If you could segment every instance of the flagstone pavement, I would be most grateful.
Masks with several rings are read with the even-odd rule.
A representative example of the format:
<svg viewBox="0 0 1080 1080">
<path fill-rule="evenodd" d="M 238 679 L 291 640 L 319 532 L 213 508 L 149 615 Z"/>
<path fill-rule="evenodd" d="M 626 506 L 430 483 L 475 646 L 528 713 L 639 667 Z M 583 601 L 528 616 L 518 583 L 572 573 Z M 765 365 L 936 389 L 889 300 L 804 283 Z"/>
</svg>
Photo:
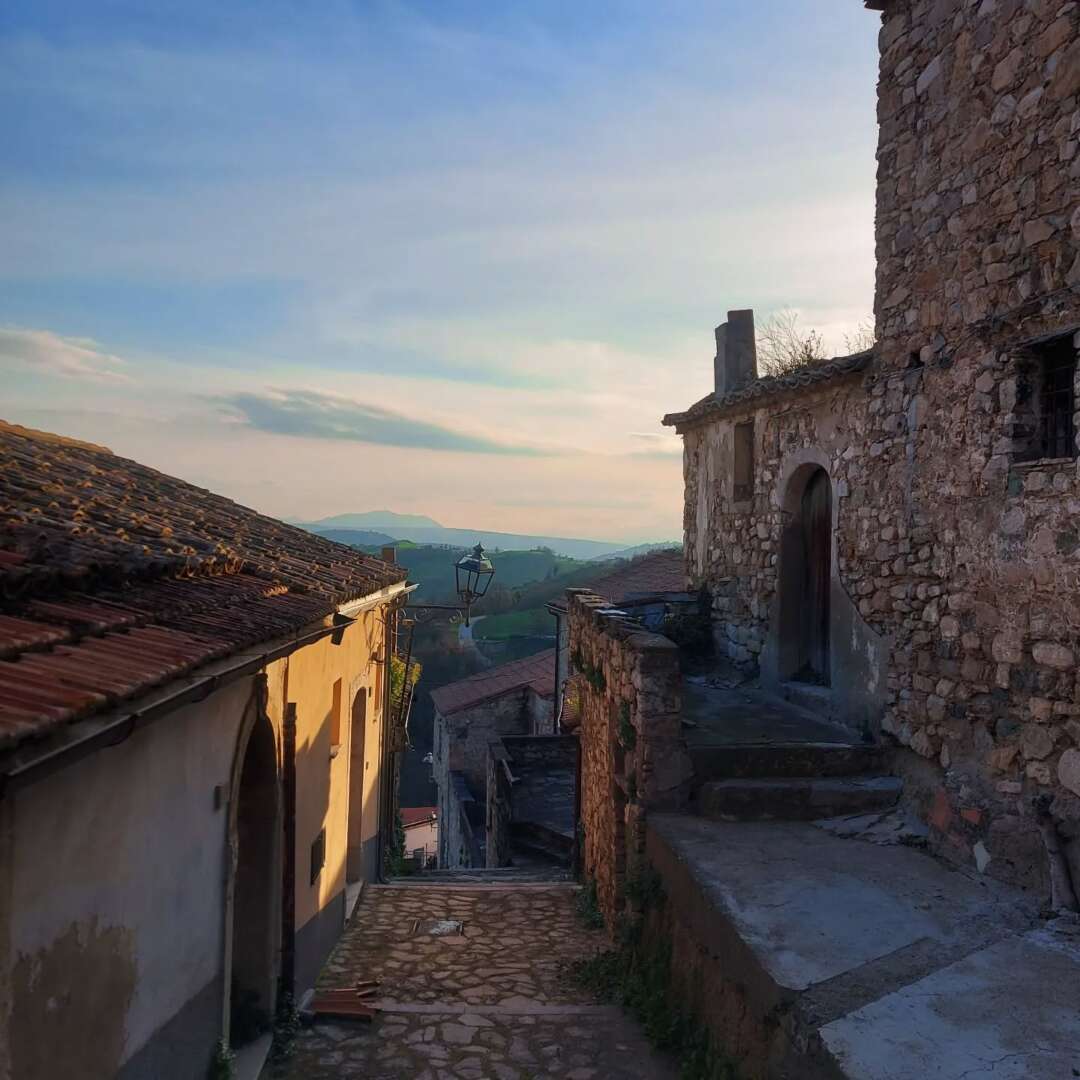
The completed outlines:
<svg viewBox="0 0 1080 1080">
<path fill-rule="evenodd" d="M 361 1077 L 365 1080 L 487 1080 L 675 1080 L 675 1065 L 651 1048 L 633 1020 L 616 1007 L 600 1004 L 566 979 L 566 966 L 605 947 L 604 934 L 583 928 L 575 912 L 576 889 L 566 885 L 523 885 L 423 886 L 389 885 L 367 887 L 344 935 L 320 976 L 320 988 L 348 986 L 364 979 L 379 979 L 379 1014 L 374 1021 L 322 1021 L 302 1030 L 288 1062 L 267 1065 L 262 1080 L 332 1080 Z"/>
</svg>

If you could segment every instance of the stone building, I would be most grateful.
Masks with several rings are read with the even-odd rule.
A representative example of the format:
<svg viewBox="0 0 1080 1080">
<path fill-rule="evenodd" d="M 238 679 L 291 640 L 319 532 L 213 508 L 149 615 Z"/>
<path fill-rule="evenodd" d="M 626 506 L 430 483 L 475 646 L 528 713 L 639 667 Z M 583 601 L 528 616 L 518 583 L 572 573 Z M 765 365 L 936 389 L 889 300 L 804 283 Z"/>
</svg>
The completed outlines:
<svg viewBox="0 0 1080 1080">
<path fill-rule="evenodd" d="M 554 619 L 556 648 L 504 664 L 432 691 L 435 708 L 433 774 L 439 793 L 440 867 L 507 866 L 516 848 L 520 857 L 536 856 L 565 864 L 573 850 L 576 818 L 577 715 L 565 690 L 570 671 L 567 603 L 559 600 L 547 606 Z M 685 597 L 683 559 L 679 550 L 660 550 L 632 560 L 594 583 L 592 588 L 615 603 L 632 604 L 636 614 L 647 621 L 662 619 L 667 599 Z M 559 716 L 555 716 L 554 702 L 560 702 Z"/>
<path fill-rule="evenodd" d="M 88 444 L 0 423 L 0 1078 L 48 1080 L 62 1076 L 188 1078 L 205 1075 L 219 1039 L 246 1042 L 272 1015 L 279 995 L 309 988 L 344 925 L 348 886 L 376 879 L 392 799 L 387 778 L 395 743 L 386 670 L 395 608 L 407 590 L 404 570 L 238 506 L 231 501 Z"/>
<path fill-rule="evenodd" d="M 523 659 L 503 664 L 431 691 L 435 707 L 433 754 L 433 773 L 438 792 L 439 842 L 439 866 L 445 868 L 485 866 L 486 862 L 486 815 L 489 745 L 504 736 L 551 735 L 554 730 L 555 650 L 547 650 Z"/>
<path fill-rule="evenodd" d="M 1064 838 L 1075 836 L 1080 815 L 1080 474 L 1077 463 L 1077 357 L 1080 335 L 1080 5 L 1041 0 L 879 0 L 866 6 L 881 10 L 877 214 L 876 346 L 871 353 L 836 359 L 778 378 L 757 377 L 752 312 L 734 311 L 716 333 L 715 393 L 664 420 L 685 437 L 685 532 L 689 583 L 709 589 L 720 650 L 768 686 L 816 709 L 863 739 L 896 745 L 907 798 L 930 822 L 941 850 L 1004 878 L 1045 885 L 1048 870 L 1037 818 L 1046 809 Z"/>
</svg>

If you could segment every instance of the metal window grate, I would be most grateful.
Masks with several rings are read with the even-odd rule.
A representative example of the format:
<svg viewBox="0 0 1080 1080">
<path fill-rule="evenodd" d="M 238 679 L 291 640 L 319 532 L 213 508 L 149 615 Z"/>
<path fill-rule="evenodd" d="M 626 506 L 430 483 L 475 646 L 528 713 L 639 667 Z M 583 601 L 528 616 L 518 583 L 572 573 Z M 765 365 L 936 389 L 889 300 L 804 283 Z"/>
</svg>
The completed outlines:
<svg viewBox="0 0 1080 1080">
<path fill-rule="evenodd" d="M 322 829 L 312 843 L 310 851 L 310 884 L 314 885 L 318 879 L 325 862 L 326 836 L 325 829 Z"/>
<path fill-rule="evenodd" d="M 1043 365 L 1041 395 L 1041 457 L 1046 458 L 1072 458 L 1077 456 L 1075 436 L 1075 383 L 1077 362 L 1076 353 L 1070 346 L 1066 348 L 1058 348 L 1044 358 Z"/>
</svg>

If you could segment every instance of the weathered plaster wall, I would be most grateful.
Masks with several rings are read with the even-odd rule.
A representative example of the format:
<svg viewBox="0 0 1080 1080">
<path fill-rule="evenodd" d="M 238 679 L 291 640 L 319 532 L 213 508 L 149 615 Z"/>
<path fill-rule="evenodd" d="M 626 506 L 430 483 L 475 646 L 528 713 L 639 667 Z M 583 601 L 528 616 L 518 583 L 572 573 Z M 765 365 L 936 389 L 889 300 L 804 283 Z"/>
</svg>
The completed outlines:
<svg viewBox="0 0 1080 1080">
<path fill-rule="evenodd" d="M 1002 877 L 1038 884 L 1045 863 L 1031 813 L 1031 796 L 1045 795 L 1065 836 L 1075 836 L 1080 815 L 1078 651 L 1080 647 L 1080 483 L 1075 459 L 1023 463 L 1024 347 L 1042 335 L 1073 333 L 1080 316 L 1080 6 L 1055 0 L 920 0 L 887 5 L 881 37 L 879 182 L 877 200 L 877 359 L 864 376 L 791 395 L 686 432 L 686 526 L 690 576 L 713 587 L 725 644 L 740 663 L 767 662 L 783 510 L 780 478 L 793 454 L 814 451 L 827 456 L 836 507 L 836 574 L 841 597 L 850 598 L 851 661 L 866 657 L 871 677 L 879 650 L 887 650 L 883 692 L 862 707 L 906 751 L 907 793 L 930 820 L 941 849 Z M 734 507 L 730 486 L 731 424 L 755 414 L 758 458 L 752 506 Z"/>
<path fill-rule="evenodd" d="M 220 1032 L 223 1018 L 229 792 L 242 717 L 257 705 L 257 678 L 249 677 L 226 685 L 203 701 L 169 714 L 120 743 L 7 796 L 0 808 L 0 916 L 0 974 L 0 1077 L 39 1080 L 60 1076 L 200 1076 Z M 340 645 L 326 637 L 265 670 L 268 714 L 274 726 L 279 758 L 285 701 L 298 702 L 297 910 L 298 972 L 315 970 L 340 930 L 348 813 L 349 717 L 343 718 L 341 751 L 331 759 L 329 724 L 334 680 L 360 693 L 374 685 L 383 629 L 373 611 L 342 632 Z M 366 789 L 372 806 L 363 824 L 373 841 L 377 824 L 378 771 L 382 716 L 379 701 L 369 704 Z M 309 844 L 323 824 L 327 829 L 327 863 L 314 887 L 309 882 Z M 10 1023 L 4 1023 L 8 987 L 13 1010 Z M 215 807 L 215 787 L 220 785 L 226 797 Z M 265 825 L 279 831 L 280 818 Z"/>
<path fill-rule="evenodd" d="M 674 809 L 684 805 L 693 771 L 681 736 L 680 676 L 677 646 L 668 639 L 645 631 L 639 624 L 611 610 L 609 602 L 584 590 L 569 590 L 570 655 L 581 686 L 582 709 L 579 733 L 581 764 L 581 819 L 584 835 L 583 866 L 585 874 L 596 882 L 599 903 L 610 926 L 623 909 L 626 870 L 635 870 L 645 850 L 644 818 L 650 809 Z"/>
<path fill-rule="evenodd" d="M 13 825 L 11 930 L 14 1002 L 9 1041 L 13 1076 L 33 1080 L 62 1076 L 111 1076 L 175 1014 L 218 978 L 223 961 L 223 905 L 226 850 L 225 808 L 214 807 L 214 786 L 228 783 L 240 721 L 255 689 L 248 678 L 133 735 L 130 739 L 14 794 L 10 807 Z M 208 1059 L 217 1032 L 206 1030 L 203 1050 Z M 176 1076 L 186 1075 L 178 1062 Z"/>
</svg>

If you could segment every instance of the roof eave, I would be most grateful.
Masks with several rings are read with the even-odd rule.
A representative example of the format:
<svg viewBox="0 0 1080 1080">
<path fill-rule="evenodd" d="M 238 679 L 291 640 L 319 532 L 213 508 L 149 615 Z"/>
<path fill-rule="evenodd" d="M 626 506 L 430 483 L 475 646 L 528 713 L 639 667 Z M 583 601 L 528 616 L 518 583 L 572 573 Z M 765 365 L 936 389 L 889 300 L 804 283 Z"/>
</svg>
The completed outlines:
<svg viewBox="0 0 1080 1080">
<path fill-rule="evenodd" d="M 706 399 L 685 412 L 666 414 L 661 421 L 663 426 L 674 427 L 677 434 L 683 434 L 688 430 L 711 422 L 722 417 L 755 410 L 764 404 L 800 393 L 835 384 L 863 373 L 874 357 L 872 349 L 849 357 L 835 358 L 826 363 L 831 364 L 844 363 L 844 367 L 821 375 L 810 382 L 793 383 L 784 381 L 785 376 L 762 378 L 722 400 Z M 702 409 L 697 414 L 692 411 L 700 405 Z"/>
</svg>

